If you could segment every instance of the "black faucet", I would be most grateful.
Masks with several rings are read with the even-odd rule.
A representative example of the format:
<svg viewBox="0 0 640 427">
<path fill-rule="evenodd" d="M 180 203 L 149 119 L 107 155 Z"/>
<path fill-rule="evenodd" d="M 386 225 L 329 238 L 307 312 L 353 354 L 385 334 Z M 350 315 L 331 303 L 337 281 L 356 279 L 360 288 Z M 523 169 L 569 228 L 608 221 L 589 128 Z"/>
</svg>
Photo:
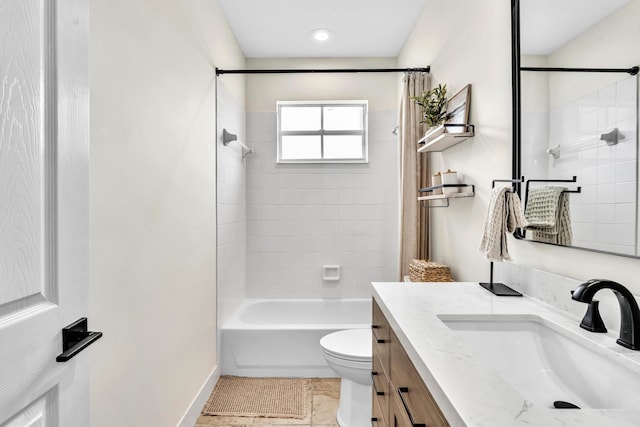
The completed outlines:
<svg viewBox="0 0 640 427">
<path fill-rule="evenodd" d="M 621 319 L 619 339 L 616 342 L 620 345 L 633 350 L 640 350 L 640 310 L 636 300 L 632 293 L 625 287 L 617 282 L 601 279 L 591 279 L 577 287 L 572 293 L 572 299 L 581 302 L 591 304 L 580 325 L 583 328 L 595 332 L 607 332 L 598 312 L 598 301 L 593 300 L 594 295 L 600 290 L 606 288 L 612 290 L 619 302 L 621 313 Z"/>
</svg>

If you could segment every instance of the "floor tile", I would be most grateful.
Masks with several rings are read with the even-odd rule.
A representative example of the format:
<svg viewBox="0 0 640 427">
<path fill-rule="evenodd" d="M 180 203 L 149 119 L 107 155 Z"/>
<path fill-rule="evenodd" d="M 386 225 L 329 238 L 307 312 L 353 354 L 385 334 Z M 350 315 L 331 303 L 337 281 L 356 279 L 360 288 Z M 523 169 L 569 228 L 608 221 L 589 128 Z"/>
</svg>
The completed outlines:
<svg viewBox="0 0 640 427">
<path fill-rule="evenodd" d="M 312 425 L 331 425 L 336 423 L 336 416 L 339 400 L 339 392 L 332 390 L 325 391 L 318 391 L 314 392 L 313 397 L 312 420 Z"/>
<path fill-rule="evenodd" d="M 312 391 L 322 390 L 338 390 L 339 392 L 340 386 L 340 378 L 313 378 L 309 380 Z"/>
<path fill-rule="evenodd" d="M 258 422 L 257 420 L 258 424 L 252 424 L 251 427 L 254 427 L 262 425 L 267 425 L 270 427 L 288 427 L 291 425 L 289 424 L 259 424 L 259 420 Z M 311 427 L 311 424 L 301 424 L 303 425 L 299 425 L 296 427 Z"/>
<path fill-rule="evenodd" d="M 300 426 L 309 425 L 311 421 L 311 413 L 303 419 L 292 419 L 270 418 L 252 418 L 252 422 L 250 424 L 253 426 L 261 425 L 268 426 L 272 426 L 276 425 L 283 426 Z"/>
</svg>

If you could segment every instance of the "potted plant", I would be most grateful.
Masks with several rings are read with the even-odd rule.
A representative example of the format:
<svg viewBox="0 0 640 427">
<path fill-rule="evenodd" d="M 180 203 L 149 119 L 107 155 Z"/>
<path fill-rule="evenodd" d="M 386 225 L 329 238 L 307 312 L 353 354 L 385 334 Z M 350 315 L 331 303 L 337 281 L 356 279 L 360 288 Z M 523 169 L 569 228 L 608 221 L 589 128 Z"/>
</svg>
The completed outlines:
<svg viewBox="0 0 640 427">
<path fill-rule="evenodd" d="M 415 101 L 417 105 L 421 106 L 423 110 L 423 119 L 421 122 L 426 124 L 430 127 L 438 126 L 445 122 L 446 118 L 447 90 L 446 85 L 439 84 L 438 86 L 428 91 L 426 91 L 420 96 L 410 97 Z"/>
</svg>

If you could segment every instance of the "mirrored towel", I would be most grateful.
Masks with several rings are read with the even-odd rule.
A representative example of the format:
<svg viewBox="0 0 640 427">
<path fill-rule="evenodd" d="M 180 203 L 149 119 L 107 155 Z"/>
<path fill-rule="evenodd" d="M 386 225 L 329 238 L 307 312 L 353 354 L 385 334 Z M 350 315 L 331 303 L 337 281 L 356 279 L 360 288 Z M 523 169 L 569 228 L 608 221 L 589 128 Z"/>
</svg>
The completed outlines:
<svg viewBox="0 0 640 427">
<path fill-rule="evenodd" d="M 570 213 L 569 196 L 565 192 L 568 188 L 559 186 L 543 186 L 530 188 L 525 209 L 525 216 L 527 223 L 526 229 L 532 231 L 532 240 L 563 245 L 570 245 L 572 240 L 572 230 Z"/>
</svg>

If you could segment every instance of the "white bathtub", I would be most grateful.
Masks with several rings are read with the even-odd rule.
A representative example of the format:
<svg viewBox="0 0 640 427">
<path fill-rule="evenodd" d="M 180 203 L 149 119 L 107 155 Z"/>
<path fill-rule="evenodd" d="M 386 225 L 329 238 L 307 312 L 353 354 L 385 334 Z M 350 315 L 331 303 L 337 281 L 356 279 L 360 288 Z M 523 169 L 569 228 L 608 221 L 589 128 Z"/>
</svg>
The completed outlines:
<svg viewBox="0 0 640 427">
<path fill-rule="evenodd" d="M 324 300 L 246 299 L 240 306 L 226 324 L 221 328 L 221 374 L 231 375 L 263 377 L 267 376 L 284 377 L 334 377 L 338 376 L 327 366 L 319 341 L 326 334 L 340 330 L 371 327 L 371 299 L 330 299 Z"/>
</svg>

